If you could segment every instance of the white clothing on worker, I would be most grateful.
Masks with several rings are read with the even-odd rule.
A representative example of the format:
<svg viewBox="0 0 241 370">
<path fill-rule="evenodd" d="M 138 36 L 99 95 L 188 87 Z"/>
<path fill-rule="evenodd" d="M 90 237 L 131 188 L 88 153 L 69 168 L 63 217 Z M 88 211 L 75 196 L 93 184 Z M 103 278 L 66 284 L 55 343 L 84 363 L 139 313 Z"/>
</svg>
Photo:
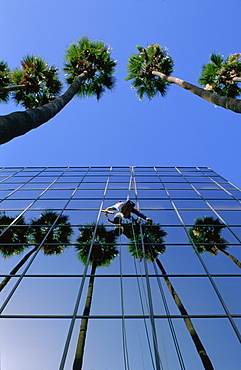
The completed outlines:
<svg viewBox="0 0 241 370">
<path fill-rule="evenodd" d="M 116 211 L 120 212 L 122 207 L 126 202 L 118 202 L 112 206 L 111 209 L 118 210 Z"/>
</svg>

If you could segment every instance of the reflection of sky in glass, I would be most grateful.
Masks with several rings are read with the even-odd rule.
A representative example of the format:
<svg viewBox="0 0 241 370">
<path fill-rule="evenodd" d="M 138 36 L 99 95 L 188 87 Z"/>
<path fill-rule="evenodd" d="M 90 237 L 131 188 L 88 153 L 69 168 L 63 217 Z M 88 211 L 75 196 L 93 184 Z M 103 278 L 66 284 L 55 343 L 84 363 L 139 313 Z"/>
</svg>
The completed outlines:
<svg viewBox="0 0 241 370">
<path fill-rule="evenodd" d="M 73 230 L 71 239 L 60 255 L 45 255 L 42 249 L 32 254 L 6 286 L 1 294 L 1 305 L 13 290 L 17 287 L 2 313 L 1 329 L 4 336 L 4 347 L 1 348 L 3 363 L 15 369 L 18 363 L 9 354 L 14 345 L 24 359 L 24 370 L 38 369 L 27 355 L 30 344 L 34 354 L 40 358 L 39 369 L 58 369 L 79 292 L 81 293 L 65 363 L 65 370 L 72 368 L 81 316 L 83 312 L 91 267 L 86 268 L 78 258 L 75 247 L 80 227 L 97 222 L 106 226 L 107 230 L 113 230 L 114 226 L 108 223 L 100 209 L 113 205 L 117 200 L 126 200 L 128 196 L 144 214 L 149 217 L 167 233 L 165 240 L 166 251 L 158 258 L 190 315 L 216 369 L 220 369 L 220 362 L 230 364 L 229 351 L 220 351 L 224 346 L 231 346 L 234 363 L 240 356 L 236 335 L 220 298 L 224 301 L 228 311 L 238 327 L 240 314 L 240 269 L 220 251 L 216 257 L 206 252 L 197 256 L 187 232 L 193 225 L 196 218 L 211 217 L 227 224 L 220 235 L 229 243 L 228 252 L 241 261 L 240 241 L 241 237 L 241 214 L 240 191 L 207 168 L 130 167 L 98 168 L 40 168 L 4 169 L 0 171 L 0 208 L 6 215 L 16 218 L 12 228 L 17 234 L 18 228 L 16 222 L 21 214 L 28 223 L 39 218 L 44 210 L 50 210 L 68 218 Z M 202 370 L 201 365 L 179 311 L 172 298 L 157 264 L 133 258 L 128 251 L 129 240 L 122 234 L 117 240 L 118 255 L 108 267 L 98 267 L 95 275 L 94 290 L 85 351 L 86 368 L 97 368 L 102 361 L 108 369 L 123 370 L 123 329 L 126 336 L 130 364 L 132 369 L 141 369 L 144 362 L 147 369 L 151 369 L 154 356 L 150 315 L 150 302 L 152 303 L 159 353 L 171 369 L 178 369 L 179 363 L 167 317 L 167 306 L 172 319 L 172 323 L 187 369 Z M 24 253 L 1 260 L 0 275 L 8 274 L 17 263 L 33 249 L 34 245 L 30 244 Z M 44 357 L 51 340 L 51 351 L 45 364 Z M 45 225 L 46 232 L 53 230 L 53 225 Z M 2 233 L 7 225 L 0 226 Z"/>
</svg>

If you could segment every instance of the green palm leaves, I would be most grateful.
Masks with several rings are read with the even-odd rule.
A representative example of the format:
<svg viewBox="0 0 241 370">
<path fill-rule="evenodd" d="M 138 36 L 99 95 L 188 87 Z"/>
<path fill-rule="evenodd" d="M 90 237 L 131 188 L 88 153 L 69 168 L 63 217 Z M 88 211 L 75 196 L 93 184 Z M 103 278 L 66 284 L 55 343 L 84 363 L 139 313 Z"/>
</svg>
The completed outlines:
<svg viewBox="0 0 241 370">
<path fill-rule="evenodd" d="M 197 218 L 193 227 L 189 229 L 189 234 L 196 246 L 198 252 L 201 253 L 206 251 L 214 255 L 217 255 L 217 250 L 225 250 L 227 247 L 227 241 L 221 237 L 221 230 L 226 227 L 224 224 L 220 223 L 219 219 L 215 219 L 212 217 L 208 217 L 204 216 L 203 218 Z"/>
<path fill-rule="evenodd" d="M 28 243 L 28 239 L 30 234 L 30 227 L 25 222 L 24 218 L 21 215 L 18 219 L 16 223 L 14 223 L 15 217 L 7 216 L 4 212 L 0 216 L 0 254 L 5 258 L 18 254 L 22 253 L 25 249 Z"/>
<path fill-rule="evenodd" d="M 31 55 L 27 55 L 21 62 L 22 68 L 14 70 L 11 75 L 11 83 L 18 85 L 24 85 L 25 88 L 14 93 L 13 98 L 17 103 L 22 105 L 26 108 L 34 108 L 45 104 L 54 99 L 59 95 L 62 85 L 58 77 L 58 69 L 53 66 L 49 66 L 42 58 L 35 56 Z"/>
<path fill-rule="evenodd" d="M 235 257 L 226 251 L 228 247 L 228 243 L 221 235 L 221 230 L 226 227 L 224 224 L 220 223 L 219 218 L 215 219 L 212 217 L 208 217 L 204 216 L 203 218 L 198 218 L 196 219 L 193 227 L 189 229 L 189 234 L 192 240 L 195 244 L 198 253 L 208 252 L 212 255 L 217 256 L 219 251 L 220 252 L 232 260 L 232 262 L 236 264 L 241 269 L 241 262 Z"/>
<path fill-rule="evenodd" d="M 72 43 L 66 51 L 65 61 L 66 59 L 64 70 L 66 73 L 66 79 L 69 84 L 73 82 L 75 78 L 84 72 L 87 72 L 87 78 L 81 86 L 78 92 L 79 97 L 92 96 L 96 96 L 98 100 L 102 96 L 106 89 L 113 89 L 115 81 L 113 74 L 115 70 L 116 62 L 111 58 L 110 47 L 106 46 L 102 41 L 91 42 L 86 36 L 78 40 L 78 43 Z"/>
<path fill-rule="evenodd" d="M 0 61 L 0 101 L 7 101 L 10 95 L 14 99 L 17 104 L 21 104 L 24 108 L 29 109 L 42 106 L 57 98 L 60 93 L 62 85 L 58 76 L 58 69 L 54 66 L 50 66 L 40 57 L 31 55 L 27 55 L 21 62 L 21 68 L 11 71 L 8 66 L 4 61 Z M 111 57 L 110 47 L 106 46 L 103 41 L 90 41 L 87 37 L 79 38 L 78 43 L 72 43 L 66 51 L 64 67 L 67 83 L 71 85 L 81 74 L 85 73 L 85 77 L 81 82 L 77 95 L 81 97 L 90 96 L 96 96 L 99 100 L 107 88 L 108 90 L 114 89 L 115 81 L 113 74 L 115 70 L 116 62 Z"/>
<path fill-rule="evenodd" d="M 10 78 L 10 69 L 5 61 L 0 61 L 0 87 L 4 87 L 3 88 L 9 85 L 11 81 Z M 7 92 L 2 91 L 1 93 L 0 91 L 0 102 L 7 102 L 9 97 L 9 93 L 6 91 Z"/>
<path fill-rule="evenodd" d="M 68 216 L 61 215 L 53 211 L 44 211 L 37 220 L 31 220 L 31 224 L 26 224 L 22 216 L 21 215 L 14 224 L 15 219 L 4 214 L 0 218 L 1 225 L 0 226 L 0 252 L 4 258 L 13 256 L 13 255 L 22 253 L 27 248 L 30 246 L 35 246 L 26 254 L 25 254 L 15 267 L 11 270 L 10 275 L 15 275 L 19 269 L 23 266 L 33 253 L 37 251 L 41 242 L 42 244 L 41 248 L 45 255 L 56 255 L 62 253 L 66 246 L 65 244 L 70 242 L 70 237 L 73 231 L 68 220 Z M 12 276 L 6 276 L 0 284 L 0 290 L 1 292 L 11 279 Z"/>
<path fill-rule="evenodd" d="M 198 81 L 200 85 L 204 85 L 206 90 L 212 91 L 222 96 L 226 96 L 228 97 L 235 98 L 241 95 L 241 87 L 240 89 L 234 79 L 241 76 L 241 62 L 239 61 L 240 53 L 234 54 L 225 59 L 221 55 L 213 53 L 210 57 L 211 61 L 203 66 L 201 76 Z"/>
<path fill-rule="evenodd" d="M 164 238 L 167 233 L 163 230 L 159 224 L 144 226 L 146 225 L 141 225 L 133 225 L 134 231 L 134 236 L 130 238 L 131 242 L 128 249 L 130 253 L 134 258 L 138 258 L 140 259 L 144 258 L 149 261 L 153 262 L 157 258 L 158 254 L 161 254 L 165 252 Z M 142 245 L 142 239 L 144 245 Z M 144 252 L 142 251 L 144 246 Z"/>
<path fill-rule="evenodd" d="M 108 230 L 102 225 L 98 225 L 96 233 L 94 238 L 94 242 L 89 260 L 91 265 L 95 264 L 96 267 L 105 266 L 109 266 L 112 260 L 118 255 L 118 251 L 114 244 L 116 241 L 116 237 L 113 230 Z M 86 265 L 94 233 L 95 228 L 95 224 L 93 224 L 79 229 L 80 235 L 76 240 L 79 245 L 76 246 L 76 250 L 78 251 L 78 258 Z"/>
<path fill-rule="evenodd" d="M 41 215 L 37 220 L 32 220 L 31 225 L 31 230 L 32 240 L 34 244 L 40 244 L 44 239 L 44 243 L 42 247 L 45 255 L 51 255 L 58 254 L 62 253 L 64 249 L 66 244 L 70 243 L 70 237 L 73 231 L 68 220 L 68 216 L 64 215 L 59 215 L 58 213 L 51 211 L 44 211 Z"/>
<path fill-rule="evenodd" d="M 154 44 L 150 45 L 146 48 L 139 46 L 136 47 L 139 52 L 138 54 L 134 54 L 129 57 L 128 68 L 128 75 L 126 80 L 132 80 L 132 88 L 135 89 L 139 98 L 142 99 L 145 94 L 149 99 L 151 99 L 160 93 L 163 97 L 166 94 L 168 85 L 165 81 L 157 77 L 152 74 L 153 71 L 160 72 L 168 76 L 173 72 L 173 66 L 174 64 L 172 59 L 167 52 L 166 48 L 162 47 L 158 44 Z"/>
</svg>

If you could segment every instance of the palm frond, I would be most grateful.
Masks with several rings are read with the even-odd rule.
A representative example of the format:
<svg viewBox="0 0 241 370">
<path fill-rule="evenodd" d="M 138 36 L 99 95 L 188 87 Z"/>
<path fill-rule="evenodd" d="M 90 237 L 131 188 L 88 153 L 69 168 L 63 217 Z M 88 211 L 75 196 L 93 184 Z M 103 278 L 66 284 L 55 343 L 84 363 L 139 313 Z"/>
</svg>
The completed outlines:
<svg viewBox="0 0 241 370">
<path fill-rule="evenodd" d="M 0 238 L 0 254 L 5 258 L 10 257 L 14 255 L 22 253 L 28 246 L 30 231 L 30 227 L 26 223 L 22 215 L 19 217 L 17 222 L 14 224 L 15 217 L 12 217 L 5 214 L 3 211 L 0 215 L 0 234 L 2 234 Z"/>
<path fill-rule="evenodd" d="M 220 222 L 218 218 L 216 220 L 212 217 L 208 217 L 204 216 L 203 218 L 197 218 L 192 228 L 190 228 L 188 232 L 196 247 L 198 252 L 202 253 L 206 251 L 214 255 L 217 255 L 217 249 L 225 250 L 227 247 L 227 243 L 228 243 L 225 239 L 221 237 L 221 232 L 225 225 Z"/>
<path fill-rule="evenodd" d="M 76 241 L 79 245 L 75 247 L 78 253 L 78 258 L 82 261 L 84 265 L 87 263 L 88 257 L 90 251 L 91 243 L 93 243 L 92 249 L 89 261 L 90 261 L 90 265 L 94 263 L 97 267 L 102 266 L 109 266 L 111 262 L 119 253 L 116 247 L 115 248 L 116 237 L 113 230 L 108 230 L 102 225 L 98 225 L 96 233 L 94 238 L 95 223 L 79 229 L 80 234 Z"/>
<path fill-rule="evenodd" d="M 241 95 L 241 89 L 238 85 L 238 83 L 234 81 L 234 77 L 239 77 L 241 73 L 241 62 L 239 61 L 240 53 L 233 54 L 229 56 L 225 59 L 219 54 L 212 53 L 210 57 L 211 61 L 203 66 L 199 80 L 198 78 L 198 83 L 203 86 L 205 86 L 205 89 L 209 90 L 218 94 L 224 96 L 235 98 Z"/>
<path fill-rule="evenodd" d="M 54 66 L 50 66 L 41 58 L 37 56 L 32 55 L 28 55 L 23 58 L 21 64 L 23 68 L 14 70 L 11 75 L 11 82 L 17 85 L 25 85 L 26 88 L 13 93 L 13 98 L 17 104 L 21 104 L 28 109 L 37 107 L 47 103 L 52 100 L 56 98 L 60 93 L 62 86 L 58 76 L 58 69 Z"/>
<path fill-rule="evenodd" d="M 155 224 L 146 226 L 142 225 L 134 225 L 134 232 L 133 237 L 129 238 L 131 242 L 129 245 L 128 249 L 131 255 L 135 258 L 140 258 L 140 259 L 144 258 L 149 261 L 153 261 L 158 255 L 164 253 L 165 251 L 164 239 L 167 234 L 161 227 L 159 224 Z M 143 251 L 143 245 L 144 247 L 144 254 Z"/>
<path fill-rule="evenodd" d="M 9 86 L 11 82 L 11 78 L 10 69 L 8 66 L 7 62 L 6 62 L 2 60 L 0 62 L 0 87 L 4 87 Z M 0 95 L 0 102 L 7 102 L 9 98 L 9 92 L 1 92 Z"/>
<path fill-rule="evenodd" d="M 116 66 L 116 62 L 111 57 L 110 47 L 101 41 L 90 41 L 87 37 L 83 37 L 78 40 L 78 43 L 71 43 L 67 50 L 65 57 L 64 70 L 66 74 L 66 80 L 68 84 L 72 83 L 77 76 L 81 75 L 85 70 L 88 74 L 88 77 L 82 85 L 78 93 L 78 97 L 95 96 L 99 99 L 107 89 L 112 90 L 115 84 L 115 79 L 113 76 Z"/>
<path fill-rule="evenodd" d="M 56 212 L 52 211 L 44 211 L 39 218 L 31 221 L 31 227 L 32 243 L 36 244 L 40 244 L 44 239 L 44 243 L 42 247 L 44 254 L 49 255 L 58 254 L 62 253 L 65 247 L 65 244 L 68 244 L 73 231 L 68 220 L 68 216 L 64 215 L 60 215 Z"/>
<path fill-rule="evenodd" d="M 219 54 L 212 53 L 210 56 L 210 59 L 219 69 L 222 65 L 223 61 L 223 57 Z"/>
<path fill-rule="evenodd" d="M 146 48 L 139 46 L 136 47 L 139 53 L 131 55 L 128 59 L 128 74 L 125 80 L 132 80 L 132 88 L 135 89 L 139 98 L 142 99 L 145 94 L 149 99 L 151 99 L 160 93 L 162 97 L 166 94 L 168 85 L 168 84 L 152 74 L 153 71 L 163 72 L 162 73 L 168 76 L 172 73 L 174 64 L 172 59 L 167 52 L 166 48 L 162 47 L 158 44 L 154 44 L 150 45 Z"/>
</svg>

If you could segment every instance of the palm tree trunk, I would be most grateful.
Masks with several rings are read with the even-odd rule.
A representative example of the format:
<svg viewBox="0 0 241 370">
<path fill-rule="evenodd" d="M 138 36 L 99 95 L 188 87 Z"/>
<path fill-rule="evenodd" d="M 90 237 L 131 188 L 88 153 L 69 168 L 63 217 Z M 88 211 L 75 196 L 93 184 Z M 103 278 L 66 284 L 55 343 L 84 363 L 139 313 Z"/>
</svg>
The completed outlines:
<svg viewBox="0 0 241 370">
<path fill-rule="evenodd" d="M 61 111 L 75 95 L 78 91 L 80 87 L 82 82 L 87 78 L 88 74 L 86 71 L 77 77 L 64 94 L 50 102 L 42 106 L 37 108 L 19 112 L 15 112 L 4 116 L 0 116 L 0 144 L 3 144 L 13 139 L 14 138 L 25 134 L 29 131 L 33 129 L 38 127 L 48 121 Z"/>
<path fill-rule="evenodd" d="M 220 249 L 216 246 L 216 248 L 226 256 L 232 260 L 240 269 L 241 267 L 241 262 L 232 255 L 227 252 L 227 251 Z"/>
<path fill-rule="evenodd" d="M 207 101 L 215 105 L 220 106 L 226 109 L 232 110 L 232 111 L 237 113 L 241 113 L 241 100 L 236 99 L 228 97 L 221 96 L 219 95 L 206 90 L 184 81 L 184 80 L 175 77 L 169 76 L 157 71 L 153 71 L 152 74 L 156 76 L 169 83 L 174 83 L 183 88 L 198 96 Z"/>
<path fill-rule="evenodd" d="M 3 93 L 5 93 L 11 91 L 16 91 L 23 90 L 27 88 L 27 85 L 9 85 L 11 86 L 7 86 L 0 88 L 0 94 Z"/>
<path fill-rule="evenodd" d="M 29 258 L 38 248 L 38 246 L 36 246 L 23 257 L 20 261 L 13 269 L 10 273 L 10 275 L 14 275 L 25 263 Z M 2 291 L 4 287 L 5 287 L 12 277 L 13 276 L 8 276 L 4 278 L 0 284 L 0 291 Z"/>
<path fill-rule="evenodd" d="M 82 318 L 81 322 L 80 329 L 77 346 L 76 348 L 75 359 L 73 365 L 73 370 L 81 370 L 83 361 L 85 343 L 87 331 L 88 321 L 88 317 L 90 313 L 92 299 L 93 293 L 94 281 L 94 277 L 96 269 L 96 265 L 97 264 L 93 263 L 91 271 L 91 275 L 89 281 L 88 290 L 83 315 L 87 317 Z"/>
<path fill-rule="evenodd" d="M 158 258 L 155 259 L 155 260 L 163 275 L 163 277 L 170 292 L 180 312 L 184 317 L 184 321 L 193 341 L 196 348 L 203 364 L 204 368 L 204 369 L 209 370 L 215 370 L 214 369 L 211 362 L 201 341 L 194 327 L 190 318 L 184 316 L 188 316 L 188 314 L 179 297 L 171 283 L 162 264 Z"/>
</svg>

